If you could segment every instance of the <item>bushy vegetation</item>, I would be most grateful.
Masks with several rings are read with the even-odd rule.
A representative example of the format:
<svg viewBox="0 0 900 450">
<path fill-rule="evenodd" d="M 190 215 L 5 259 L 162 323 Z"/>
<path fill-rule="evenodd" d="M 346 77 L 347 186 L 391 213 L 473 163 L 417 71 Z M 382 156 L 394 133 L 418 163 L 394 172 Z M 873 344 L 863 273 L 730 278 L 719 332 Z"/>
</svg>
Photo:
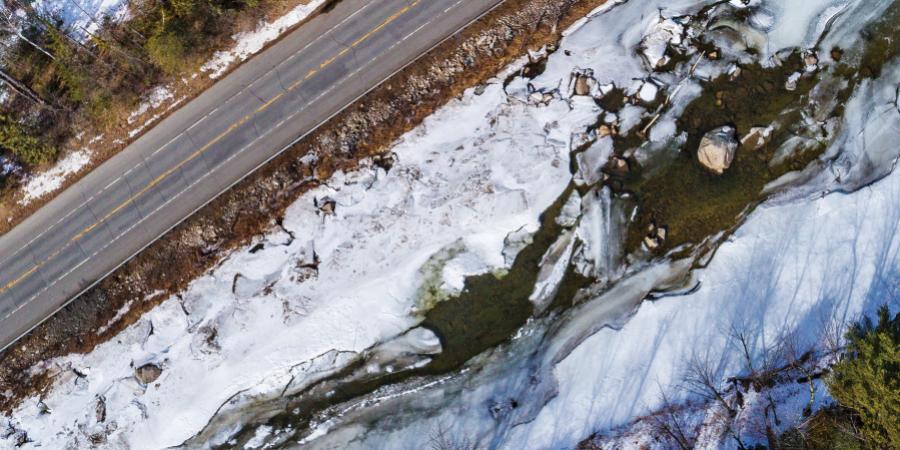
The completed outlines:
<svg viewBox="0 0 900 450">
<path fill-rule="evenodd" d="M 60 146 L 75 133 L 84 129 L 107 130 L 122 124 L 122 118 L 138 104 L 141 94 L 153 86 L 175 78 L 192 69 L 222 46 L 241 20 L 256 21 L 269 8 L 277 4 L 275 0 L 227 0 L 148 0 L 129 3 L 130 18 L 122 22 L 113 22 L 107 18 L 94 17 L 96 31 L 72 28 L 61 20 L 31 6 L 28 0 L 9 0 L 0 4 L 0 40 L 7 45 L 0 55 L 0 77 L 9 96 L 0 105 L 0 155 L 14 159 L 28 168 L 54 161 Z"/>
<path fill-rule="evenodd" d="M 44 163 L 55 156 L 54 148 L 43 142 L 32 133 L 25 129 L 21 123 L 5 115 L 0 114 L 0 148 L 7 149 L 19 160 L 27 164 L 34 165 Z"/>
<path fill-rule="evenodd" d="M 859 424 L 859 438 L 868 448 L 900 449 L 900 313 L 892 316 L 885 305 L 879 310 L 877 325 L 867 318 L 852 327 L 847 334 L 847 349 L 842 359 L 834 366 L 832 375 L 826 380 L 830 393 L 840 405 L 851 413 L 853 420 Z"/>
</svg>

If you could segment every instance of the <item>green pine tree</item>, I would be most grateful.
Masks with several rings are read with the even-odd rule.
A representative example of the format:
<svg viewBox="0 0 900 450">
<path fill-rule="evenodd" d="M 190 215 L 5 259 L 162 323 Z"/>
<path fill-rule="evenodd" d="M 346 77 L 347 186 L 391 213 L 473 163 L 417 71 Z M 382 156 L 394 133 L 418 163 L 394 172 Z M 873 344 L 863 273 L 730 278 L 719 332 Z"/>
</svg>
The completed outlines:
<svg viewBox="0 0 900 450">
<path fill-rule="evenodd" d="M 52 161 L 55 156 L 55 149 L 45 143 L 40 139 L 28 133 L 20 123 L 4 115 L 0 114 L 0 149 L 15 155 L 18 160 L 23 163 L 30 166 L 34 166 Z"/>
<path fill-rule="evenodd" d="M 847 333 L 848 345 L 843 359 L 835 365 L 832 375 L 826 380 L 830 393 L 841 405 L 854 411 L 858 416 L 861 425 L 860 436 L 868 447 L 880 449 L 900 449 L 900 313 L 891 317 L 887 305 L 879 309 L 877 326 L 868 317 L 852 327 Z"/>
</svg>

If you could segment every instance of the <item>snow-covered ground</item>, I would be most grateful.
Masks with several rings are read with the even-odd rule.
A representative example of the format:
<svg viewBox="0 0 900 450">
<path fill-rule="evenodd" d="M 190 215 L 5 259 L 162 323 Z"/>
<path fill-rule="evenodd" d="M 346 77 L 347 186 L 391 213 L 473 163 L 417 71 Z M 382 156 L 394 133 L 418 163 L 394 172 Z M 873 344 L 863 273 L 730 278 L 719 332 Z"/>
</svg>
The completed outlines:
<svg viewBox="0 0 900 450">
<path fill-rule="evenodd" d="M 432 303 L 460 291 L 464 277 L 509 267 L 522 241 L 538 228 L 538 216 L 573 183 L 587 188 L 568 199 L 558 220 L 565 229 L 545 257 L 531 300 L 543 307 L 566 265 L 599 281 L 574 308 L 530 319 L 507 344 L 476 356 L 464 369 L 438 378 L 418 377 L 335 407 L 301 437 L 308 448 L 423 448 L 437 429 L 487 448 L 568 448 L 595 432 L 618 428 L 662 405 L 661 392 L 675 389 L 692 355 L 716 362 L 716 373 L 723 377 L 740 371 L 740 359 L 727 337 L 735 329 L 748 334 L 756 356 L 770 343 L 791 334 L 803 345 L 817 344 L 824 323 L 846 324 L 886 301 L 897 308 L 900 273 L 900 175 L 892 171 L 898 158 L 900 61 L 887 66 L 881 79 L 862 82 L 846 106 L 845 119 L 832 129 L 823 161 L 768 186 L 776 195 L 750 215 L 704 267 L 689 274 L 693 259 L 637 258 L 625 265 L 619 243 L 626 215 L 603 187 L 598 170 L 612 154 L 612 139 L 592 130 L 598 119 L 626 134 L 655 112 L 637 100 L 616 114 L 603 112 L 589 95 L 573 95 L 582 73 L 591 95 L 601 95 L 614 84 L 644 102 L 665 94 L 671 104 L 648 131 L 649 140 L 634 156 L 649 165 L 680 139 L 675 119 L 702 90 L 697 79 L 728 72 L 741 44 L 759 47 L 763 65 L 774 65 L 781 49 L 842 46 L 852 62 L 859 27 L 879 15 L 891 1 L 749 1 L 755 12 L 739 41 L 717 33 L 724 54 L 720 61 L 689 62 L 672 71 L 651 73 L 650 68 L 665 63 L 666 49 L 692 38 L 686 19 L 707 1 L 612 1 L 572 28 L 537 78 L 515 77 L 504 87 L 506 73 L 438 111 L 393 146 L 397 161 L 389 172 L 367 161 L 358 172 L 339 174 L 289 207 L 282 227 L 224 259 L 217 268 L 165 302 L 116 338 L 86 355 L 71 355 L 35 368 L 56 374 L 54 386 L 40 398 L 28 399 L 6 421 L 33 441 L 24 447 L 157 448 L 180 444 L 203 430 L 202 440 L 223 443 L 246 424 L 278 412 L 272 400 L 294 395 L 361 360 L 366 374 L 404 371 L 425 364 L 442 348 L 431 331 L 418 326 Z M 252 430 L 251 449 L 290 431 L 266 425 Z M 786 405 L 784 427 L 795 422 L 797 400 Z M 713 448 L 732 444 L 710 435 L 703 444 Z M 643 301 L 652 292 L 669 290 L 671 295 Z M 587 148 L 574 156 L 575 172 L 570 173 L 570 150 Z M 748 3 L 737 0 L 718 8 L 740 8 Z M 822 66 L 831 62 L 826 50 L 818 52 Z"/>
<path fill-rule="evenodd" d="M 138 119 L 151 110 L 157 109 L 167 102 L 171 101 L 174 96 L 170 87 L 164 86 L 158 86 L 150 91 L 146 96 L 146 100 L 143 102 L 129 115 L 128 120 L 129 125 L 133 124 Z"/>
</svg>

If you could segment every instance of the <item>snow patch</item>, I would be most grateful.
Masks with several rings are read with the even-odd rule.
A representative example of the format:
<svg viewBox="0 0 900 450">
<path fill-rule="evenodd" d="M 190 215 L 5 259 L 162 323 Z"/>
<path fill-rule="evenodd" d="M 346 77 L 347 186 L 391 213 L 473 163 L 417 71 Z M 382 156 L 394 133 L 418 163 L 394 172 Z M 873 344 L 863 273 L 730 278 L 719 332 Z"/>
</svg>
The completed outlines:
<svg viewBox="0 0 900 450">
<path fill-rule="evenodd" d="M 128 120 L 128 124 L 132 124 L 139 118 L 150 110 L 159 108 L 164 103 L 174 97 L 174 93 L 166 86 L 159 86 L 155 88 L 148 94 L 146 99 L 139 105 L 137 109 L 130 114 Z"/>
<path fill-rule="evenodd" d="M 63 23 L 71 29 L 73 34 L 83 41 L 98 31 L 104 19 L 108 17 L 116 23 L 128 17 L 128 2 L 124 0 L 35 0 L 31 6 L 39 13 L 61 19 Z"/>
<path fill-rule="evenodd" d="M 86 149 L 76 151 L 72 152 L 55 164 L 52 168 L 31 177 L 23 187 L 23 197 L 19 203 L 24 206 L 26 206 L 35 200 L 55 191 L 61 187 L 65 181 L 67 177 L 79 171 L 90 163 L 91 159 L 91 151 Z"/>
<path fill-rule="evenodd" d="M 219 78 L 235 61 L 242 61 L 259 51 L 269 42 L 280 36 L 284 31 L 302 21 L 323 4 L 325 0 L 313 0 L 308 3 L 299 5 L 286 14 L 272 22 L 262 23 L 254 31 L 239 33 L 232 37 L 237 43 L 228 50 L 216 52 L 211 59 L 201 67 L 201 71 L 208 74 L 211 79 Z"/>
</svg>

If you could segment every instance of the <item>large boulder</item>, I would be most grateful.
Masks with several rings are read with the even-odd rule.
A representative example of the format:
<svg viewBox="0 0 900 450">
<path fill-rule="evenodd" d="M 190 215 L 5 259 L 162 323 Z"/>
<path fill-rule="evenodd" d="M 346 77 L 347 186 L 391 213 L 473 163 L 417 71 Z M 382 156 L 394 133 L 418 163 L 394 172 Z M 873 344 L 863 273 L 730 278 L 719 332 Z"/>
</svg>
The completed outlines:
<svg viewBox="0 0 900 450">
<path fill-rule="evenodd" d="M 738 146 L 734 127 L 728 126 L 724 126 L 706 133 L 701 140 L 697 153 L 698 160 L 704 167 L 717 174 L 721 174 L 731 166 Z"/>
</svg>

